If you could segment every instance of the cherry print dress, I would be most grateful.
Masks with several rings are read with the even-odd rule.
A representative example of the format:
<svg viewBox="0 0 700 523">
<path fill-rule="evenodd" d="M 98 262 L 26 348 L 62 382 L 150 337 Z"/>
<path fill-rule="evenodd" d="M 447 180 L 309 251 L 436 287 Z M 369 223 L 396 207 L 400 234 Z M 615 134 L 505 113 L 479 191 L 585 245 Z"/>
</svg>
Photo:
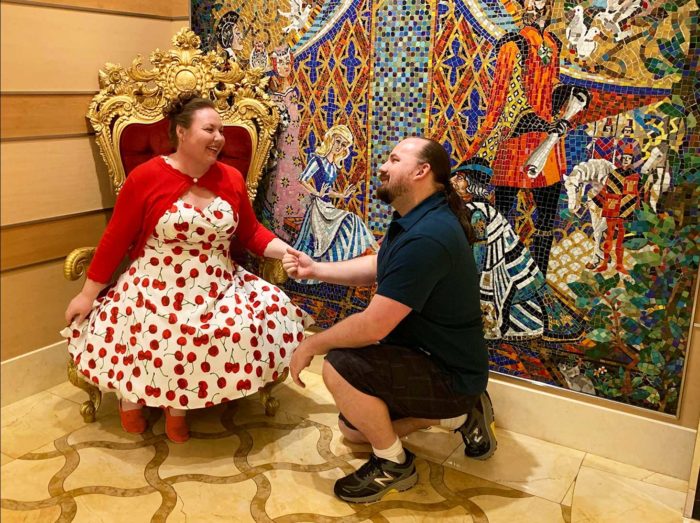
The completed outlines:
<svg viewBox="0 0 700 523">
<path fill-rule="evenodd" d="M 135 260 L 110 289 L 95 301 L 93 311 L 81 324 L 73 324 L 62 332 L 68 339 L 69 351 L 79 371 L 103 391 L 113 391 L 126 400 L 147 405 L 194 409 L 209 406 L 250 394 L 280 375 L 288 366 L 292 351 L 303 338 L 304 329 L 312 322 L 280 289 L 248 272 L 229 258 L 228 248 L 237 224 L 237 215 L 224 199 L 217 197 L 202 210 L 178 199 L 161 218 L 145 247 L 144 254 Z"/>
</svg>

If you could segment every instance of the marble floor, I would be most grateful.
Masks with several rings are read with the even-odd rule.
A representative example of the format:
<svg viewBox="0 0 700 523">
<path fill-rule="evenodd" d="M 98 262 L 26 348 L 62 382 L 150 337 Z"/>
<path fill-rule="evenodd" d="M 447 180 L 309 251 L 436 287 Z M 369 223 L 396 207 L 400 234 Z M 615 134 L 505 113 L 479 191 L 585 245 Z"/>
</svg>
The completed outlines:
<svg viewBox="0 0 700 523">
<path fill-rule="evenodd" d="M 306 390 L 287 383 L 276 390 L 282 407 L 274 418 L 267 417 L 255 397 L 189 414 L 193 438 L 180 446 L 167 441 L 161 414 L 152 410 L 148 432 L 134 436 L 121 431 L 114 396 L 106 395 L 96 423 L 84 424 L 77 410 L 85 395 L 67 382 L 1 409 L 1 522 L 247 522 L 439 522 L 522 523 L 576 522 L 681 523 L 687 482 L 503 430 L 497 431 L 499 449 L 491 459 L 481 462 L 465 458 L 460 436 L 433 428 L 407 437 L 405 445 L 418 454 L 419 484 L 404 493 L 392 492 L 375 504 L 350 505 L 335 498 L 332 493 L 333 481 L 355 469 L 367 456 L 369 447 L 345 443 L 337 428 L 337 414 L 320 377 L 318 360 L 305 375 Z"/>
</svg>

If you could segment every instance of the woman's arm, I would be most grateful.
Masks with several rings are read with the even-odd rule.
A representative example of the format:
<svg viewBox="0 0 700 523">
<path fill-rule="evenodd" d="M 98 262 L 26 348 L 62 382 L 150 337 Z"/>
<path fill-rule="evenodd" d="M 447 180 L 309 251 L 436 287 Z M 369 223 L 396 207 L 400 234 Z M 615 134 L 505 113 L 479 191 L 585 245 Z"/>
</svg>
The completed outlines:
<svg viewBox="0 0 700 523">
<path fill-rule="evenodd" d="M 268 244 L 263 253 L 264 256 L 269 258 L 282 259 L 288 249 L 292 249 L 286 242 L 276 237 L 268 243 Z"/>
<path fill-rule="evenodd" d="M 99 294 L 108 285 L 105 283 L 100 283 L 87 278 L 81 291 L 70 302 L 65 312 L 65 318 L 68 325 L 74 320 L 80 324 L 88 315 L 92 308 L 92 304 Z"/>
</svg>

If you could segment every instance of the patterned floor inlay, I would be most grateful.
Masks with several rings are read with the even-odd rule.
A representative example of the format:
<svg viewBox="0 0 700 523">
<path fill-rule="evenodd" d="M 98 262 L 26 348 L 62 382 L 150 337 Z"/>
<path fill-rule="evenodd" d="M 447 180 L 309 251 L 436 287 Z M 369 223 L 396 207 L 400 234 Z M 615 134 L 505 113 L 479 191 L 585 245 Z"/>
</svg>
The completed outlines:
<svg viewBox="0 0 700 523">
<path fill-rule="evenodd" d="M 616 478 L 612 463 L 583 459 L 583 454 L 501 430 L 499 451 L 490 461 L 470 464 L 464 457 L 460 437 L 434 429 L 412 435 L 405 443 L 418 454 L 419 483 L 404 493 L 391 492 L 378 503 L 357 506 L 340 501 L 332 493 L 335 480 L 354 470 L 368 457 L 368 446 L 346 444 L 335 426 L 337 414 L 318 374 L 307 373 L 307 389 L 286 385 L 278 389 L 282 407 L 274 418 L 266 417 L 255 397 L 188 414 L 193 437 L 184 445 L 173 444 L 165 437 L 162 413 L 150 410 L 148 431 L 140 436 L 123 433 L 116 413 L 110 408 L 94 423 L 69 430 L 57 438 L 45 427 L 49 442 L 37 447 L 41 434 L 26 442 L 21 437 L 34 423 L 29 412 L 22 420 L 3 420 L 3 434 L 20 426 L 14 447 L 3 448 L 1 521 L 72 522 L 225 522 L 445 522 L 511 523 L 515 522 L 572 523 L 579 511 L 590 522 L 611 509 L 596 505 L 594 493 L 601 474 Z M 617 483 L 627 497 L 635 493 L 635 514 L 649 514 L 653 523 L 681 518 L 676 506 L 685 483 L 627 467 Z M 587 463 L 606 472 L 589 467 L 584 474 L 583 501 L 577 513 L 577 476 Z M 58 413 L 52 430 L 71 426 Z M 28 445 L 35 445 L 32 451 L 10 458 Z M 650 493 L 666 495 L 656 500 L 643 500 Z M 2 414 L 17 415 L 10 405 Z M 608 488 L 606 503 L 616 494 Z M 77 399 L 71 416 L 77 416 Z"/>
</svg>

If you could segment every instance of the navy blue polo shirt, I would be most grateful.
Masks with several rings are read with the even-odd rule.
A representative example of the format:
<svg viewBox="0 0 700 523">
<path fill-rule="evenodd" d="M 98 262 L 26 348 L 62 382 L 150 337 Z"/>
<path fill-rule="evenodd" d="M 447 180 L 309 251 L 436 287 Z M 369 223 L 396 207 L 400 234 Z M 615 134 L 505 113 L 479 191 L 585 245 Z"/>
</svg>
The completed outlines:
<svg viewBox="0 0 700 523">
<path fill-rule="evenodd" d="M 450 209 L 443 192 L 439 192 L 427 198 L 402 217 L 395 213 L 380 248 L 377 263 L 377 294 L 399 302 L 413 309 L 383 341 L 387 343 L 413 348 L 428 353 L 439 366 L 452 377 L 455 391 L 473 396 L 485 391 L 488 377 L 488 356 L 482 328 L 478 274 L 471 247 L 457 218 Z"/>
</svg>

